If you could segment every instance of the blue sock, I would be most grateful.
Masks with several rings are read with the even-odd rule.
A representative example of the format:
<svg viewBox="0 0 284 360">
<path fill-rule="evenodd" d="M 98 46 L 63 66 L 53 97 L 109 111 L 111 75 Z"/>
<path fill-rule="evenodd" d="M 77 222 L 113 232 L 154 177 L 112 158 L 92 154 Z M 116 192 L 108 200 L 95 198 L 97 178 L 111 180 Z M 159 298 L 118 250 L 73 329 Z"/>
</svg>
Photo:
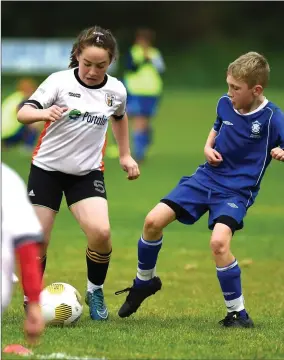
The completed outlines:
<svg viewBox="0 0 284 360">
<path fill-rule="evenodd" d="M 144 131 L 134 131 L 133 135 L 134 155 L 134 156 L 137 161 L 143 160 L 148 147 L 149 141 L 149 134 L 148 130 Z"/>
<path fill-rule="evenodd" d="M 228 312 L 232 312 L 236 311 L 240 313 L 240 315 L 245 317 L 247 313 L 246 312 L 244 306 L 244 299 L 242 294 L 241 279 L 241 271 L 239 267 L 236 258 L 234 262 L 225 267 L 216 267 L 217 271 L 217 277 L 218 277 L 223 294 Z"/>
<path fill-rule="evenodd" d="M 138 263 L 137 274 L 135 280 L 135 287 L 140 287 L 147 286 L 155 275 L 156 264 L 159 252 L 162 246 L 162 241 L 163 237 L 156 241 L 148 241 L 144 240 L 142 236 L 141 236 L 138 242 Z"/>
<path fill-rule="evenodd" d="M 31 128 L 27 129 L 26 130 L 24 137 L 24 142 L 27 147 L 33 148 L 35 144 L 37 136 L 37 130 L 35 129 L 29 129 Z"/>
</svg>

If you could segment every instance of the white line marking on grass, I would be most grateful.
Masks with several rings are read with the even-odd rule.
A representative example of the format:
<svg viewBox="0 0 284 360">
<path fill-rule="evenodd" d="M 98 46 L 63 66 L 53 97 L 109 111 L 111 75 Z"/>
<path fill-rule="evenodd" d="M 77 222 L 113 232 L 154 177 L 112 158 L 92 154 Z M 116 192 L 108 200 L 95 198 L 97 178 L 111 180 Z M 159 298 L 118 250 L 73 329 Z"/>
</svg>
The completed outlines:
<svg viewBox="0 0 284 360">
<path fill-rule="evenodd" d="M 102 358 L 86 357 L 83 356 L 83 357 L 74 356 L 63 353 L 51 353 L 53 354 L 45 355 L 32 355 L 34 358 L 39 359 L 54 359 L 73 360 L 107 360 L 106 358 Z M 22 356 L 26 357 L 27 355 L 31 356 L 31 354 L 23 354 Z"/>
</svg>

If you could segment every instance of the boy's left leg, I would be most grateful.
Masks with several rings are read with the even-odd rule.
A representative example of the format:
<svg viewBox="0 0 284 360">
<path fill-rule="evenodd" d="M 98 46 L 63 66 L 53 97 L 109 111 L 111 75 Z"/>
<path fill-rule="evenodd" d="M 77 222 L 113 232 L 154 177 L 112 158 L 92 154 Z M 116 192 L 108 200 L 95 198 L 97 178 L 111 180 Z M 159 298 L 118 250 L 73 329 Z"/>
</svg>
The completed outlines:
<svg viewBox="0 0 284 360">
<path fill-rule="evenodd" d="M 215 223 L 211 237 L 210 245 L 216 265 L 217 275 L 224 298 L 227 309 L 227 316 L 218 323 L 226 327 L 252 327 L 254 326 L 252 321 L 245 309 L 241 283 L 241 271 L 236 259 L 230 250 L 230 243 L 233 235 L 236 230 L 242 227 L 242 219 L 245 215 L 246 210 L 245 206 L 242 210 L 242 203 L 239 204 L 235 207 L 228 209 L 225 207 L 219 206 L 219 215 L 215 218 L 214 223 Z M 240 210 L 235 212 L 229 209 Z M 211 220 L 213 216 L 211 210 Z"/>
</svg>

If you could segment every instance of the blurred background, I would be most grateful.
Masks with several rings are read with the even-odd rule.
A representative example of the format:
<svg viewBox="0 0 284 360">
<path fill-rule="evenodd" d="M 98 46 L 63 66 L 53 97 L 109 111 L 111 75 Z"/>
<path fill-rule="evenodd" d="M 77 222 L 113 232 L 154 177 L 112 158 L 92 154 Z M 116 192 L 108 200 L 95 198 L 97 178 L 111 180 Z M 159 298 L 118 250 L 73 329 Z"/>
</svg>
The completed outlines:
<svg viewBox="0 0 284 360">
<path fill-rule="evenodd" d="M 116 75 L 121 75 L 123 68 L 123 56 L 133 40 L 136 27 L 149 27 L 156 31 L 157 36 L 156 43 L 163 53 L 167 67 L 165 78 L 165 88 L 220 87 L 224 87 L 224 72 L 229 62 L 242 53 L 252 50 L 265 53 L 272 65 L 271 86 L 282 86 L 284 78 L 283 63 L 284 50 L 282 21 L 284 2 L 247 2 L 179 2 L 147 1 L 135 2 L 108 1 L 32 2 L 22 1 L 10 2 L 2 1 L 2 72 L 4 85 L 8 74 L 28 72 L 34 74 L 48 73 L 68 66 L 68 57 L 71 45 L 74 39 L 83 28 L 98 24 L 106 28 L 110 28 L 118 39 L 121 56 Z"/>
</svg>

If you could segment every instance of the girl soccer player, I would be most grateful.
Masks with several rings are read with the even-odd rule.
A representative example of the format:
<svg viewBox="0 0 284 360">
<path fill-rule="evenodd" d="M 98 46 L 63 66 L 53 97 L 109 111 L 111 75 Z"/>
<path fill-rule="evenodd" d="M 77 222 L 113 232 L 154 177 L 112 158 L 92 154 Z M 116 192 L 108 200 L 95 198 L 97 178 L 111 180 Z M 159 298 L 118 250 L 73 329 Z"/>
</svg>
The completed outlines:
<svg viewBox="0 0 284 360">
<path fill-rule="evenodd" d="M 117 53 L 117 43 L 111 32 L 95 25 L 81 32 L 72 48 L 69 69 L 51 74 L 39 87 L 18 113 L 18 120 L 25 124 L 44 121 L 45 125 L 33 154 L 28 184 L 28 192 L 44 230 L 44 247 L 42 253 L 42 266 L 44 271 L 46 263 L 46 253 L 55 218 L 60 206 L 63 194 L 64 193 L 69 208 L 87 237 L 88 245 L 86 250 L 87 272 L 88 277 L 86 299 L 90 309 L 90 315 L 93 320 L 103 320 L 109 317 L 102 290 L 109 264 L 112 250 L 106 191 L 104 181 L 104 167 L 103 158 L 106 142 L 106 133 L 109 119 L 111 119 L 113 131 L 119 150 L 119 158 L 122 169 L 127 172 L 129 180 L 137 179 L 140 174 L 138 165 L 130 155 L 128 127 L 128 118 L 125 111 L 126 103 L 126 90 L 123 84 L 115 78 L 107 74 L 107 70 Z"/>
</svg>

